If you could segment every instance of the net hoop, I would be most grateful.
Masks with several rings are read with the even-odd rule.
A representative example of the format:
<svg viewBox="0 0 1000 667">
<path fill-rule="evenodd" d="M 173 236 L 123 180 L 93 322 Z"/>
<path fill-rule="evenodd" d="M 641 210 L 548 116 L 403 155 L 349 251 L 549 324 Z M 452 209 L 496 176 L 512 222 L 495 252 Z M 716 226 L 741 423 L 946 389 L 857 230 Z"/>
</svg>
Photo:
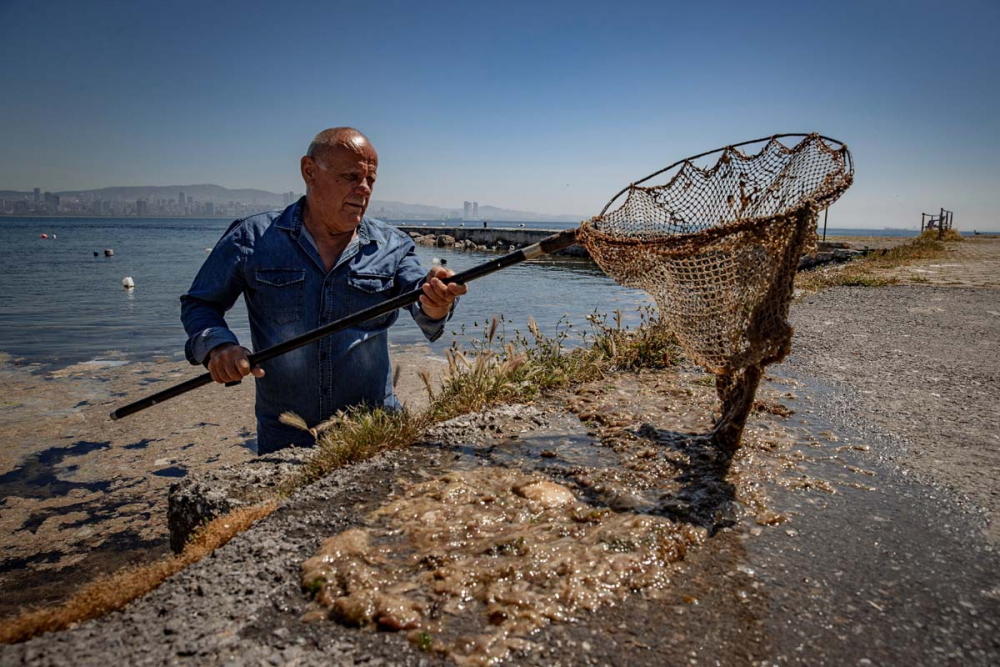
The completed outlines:
<svg viewBox="0 0 1000 667">
<path fill-rule="evenodd" d="M 815 248 L 818 213 L 836 201 L 853 182 L 854 163 L 845 143 L 813 133 L 778 135 L 734 144 L 686 158 L 635 182 L 615 195 L 598 215 L 581 224 L 576 238 L 604 271 L 622 285 L 644 289 L 655 298 L 662 322 L 674 335 L 691 360 L 716 375 L 716 386 L 724 411 L 713 434 L 728 450 L 737 446 L 764 367 L 783 359 L 791 349 L 792 328 L 787 319 L 799 257 Z M 717 154 L 719 159 L 709 168 L 698 167 L 693 161 Z M 791 148 L 779 140 L 790 136 L 802 139 Z M 671 174 L 664 184 L 646 184 L 663 174 Z M 743 147 L 761 145 L 757 152 L 746 152 Z M 620 206 L 612 210 L 612 205 L 627 193 Z"/>
</svg>

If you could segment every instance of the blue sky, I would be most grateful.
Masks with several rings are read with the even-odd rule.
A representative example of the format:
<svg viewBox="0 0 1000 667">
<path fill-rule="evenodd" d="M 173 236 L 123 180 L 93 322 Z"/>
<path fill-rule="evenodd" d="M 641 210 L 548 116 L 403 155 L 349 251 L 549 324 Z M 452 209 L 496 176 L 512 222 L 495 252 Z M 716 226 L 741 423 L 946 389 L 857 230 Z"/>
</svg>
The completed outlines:
<svg viewBox="0 0 1000 667">
<path fill-rule="evenodd" d="M 920 212 L 952 208 L 959 229 L 1000 229 L 993 192 L 1000 183 L 1000 4 L 996 0 L 944 2 L 572 2 L 164 3 L 142 2 L 0 2 L 0 189 L 81 189 L 115 185 L 215 183 L 225 186 L 302 191 L 297 161 L 318 129 L 353 124 L 368 134 L 380 152 L 380 178 L 374 198 L 456 207 L 464 200 L 543 213 L 593 215 L 619 188 L 677 159 L 718 146 L 781 132 L 817 131 L 847 142 L 857 162 L 856 185 L 830 211 L 830 226 L 873 227 L 919 225 Z"/>
</svg>

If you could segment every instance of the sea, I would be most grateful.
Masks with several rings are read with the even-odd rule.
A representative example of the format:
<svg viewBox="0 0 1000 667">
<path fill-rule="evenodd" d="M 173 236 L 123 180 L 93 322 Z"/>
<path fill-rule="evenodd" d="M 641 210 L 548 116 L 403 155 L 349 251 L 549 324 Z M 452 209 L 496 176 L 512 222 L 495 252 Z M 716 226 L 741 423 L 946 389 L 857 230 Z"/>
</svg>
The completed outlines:
<svg viewBox="0 0 1000 667">
<path fill-rule="evenodd" d="M 87 218 L 0 217 L 0 351 L 16 359 L 53 369 L 82 362 L 106 359 L 122 361 L 148 360 L 157 356 L 183 358 L 185 335 L 179 319 L 179 296 L 185 292 L 210 250 L 231 222 L 225 219 Z M 501 318 L 509 338 L 515 329 L 524 332 L 531 316 L 545 335 L 568 334 L 567 345 L 578 344 L 589 327 L 587 317 L 595 313 L 613 317 L 617 310 L 626 326 L 639 323 L 642 310 L 653 303 L 644 292 L 620 287 L 588 260 L 546 257 L 519 264 L 472 282 L 441 339 L 430 345 L 433 354 L 442 354 L 454 340 L 465 345 L 496 316 Z M 416 247 L 423 266 L 440 263 L 457 272 L 496 257 L 495 253 Z M 402 317 L 390 331 L 390 343 L 402 347 L 427 342 L 409 317 Z M 246 311 L 241 299 L 227 316 L 227 321 L 240 340 L 250 348 Z M 914 230 L 827 229 L 827 236 L 913 236 Z M 570 223 L 491 221 L 489 226 L 556 230 L 575 226 Z M 396 224 L 426 225 L 429 231 L 455 221 L 403 221 Z M 123 278 L 131 277 L 135 289 L 123 290 Z M 105 257 L 105 249 L 113 250 L 113 256 Z"/>
<path fill-rule="evenodd" d="M 182 359 L 186 335 L 180 321 L 180 295 L 186 292 L 205 258 L 232 221 L 224 219 L 84 218 L 4 217 L 0 219 L 0 352 L 48 370 L 94 360 L 138 361 L 164 356 Z M 588 327 L 587 316 L 596 312 L 612 315 L 618 309 L 625 324 L 637 324 L 640 308 L 652 302 L 644 292 L 618 286 L 588 260 L 545 257 L 514 266 L 472 282 L 441 339 L 430 345 L 431 353 L 441 355 L 454 340 L 465 346 L 497 316 L 502 319 L 509 340 L 515 329 L 525 333 L 530 315 L 544 334 L 569 333 L 568 344 L 577 344 Z M 417 247 L 418 258 L 426 268 L 437 262 L 457 272 L 497 257 L 495 253 Z M 390 345 L 405 346 L 427 343 L 422 333 L 407 315 L 390 329 Z M 227 323 L 244 345 L 251 347 L 245 307 L 241 299 L 227 315 Z M 130 276 L 135 289 L 124 290 L 122 280 Z M 418 221 L 432 227 L 441 227 L 441 222 Z M 537 223 L 523 223 L 525 227 L 540 228 Z M 113 257 L 105 257 L 105 248 L 113 251 Z M 522 223 L 502 224 L 516 229 Z M 572 227 L 555 224 L 546 228 Z"/>
</svg>

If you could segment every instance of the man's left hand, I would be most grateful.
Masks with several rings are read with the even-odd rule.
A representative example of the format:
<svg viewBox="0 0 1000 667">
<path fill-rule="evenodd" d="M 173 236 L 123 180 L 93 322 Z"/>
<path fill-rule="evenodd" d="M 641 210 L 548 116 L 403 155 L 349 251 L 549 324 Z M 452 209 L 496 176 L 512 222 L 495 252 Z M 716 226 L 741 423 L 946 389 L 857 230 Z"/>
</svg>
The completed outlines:
<svg viewBox="0 0 1000 667">
<path fill-rule="evenodd" d="M 466 285 L 454 283 L 446 284 L 440 279 L 454 275 L 453 271 L 435 265 L 429 271 L 425 282 L 422 287 L 423 294 L 419 298 L 422 310 L 430 319 L 439 320 L 445 318 L 448 314 L 454 301 L 458 296 L 466 294 L 467 290 Z"/>
</svg>

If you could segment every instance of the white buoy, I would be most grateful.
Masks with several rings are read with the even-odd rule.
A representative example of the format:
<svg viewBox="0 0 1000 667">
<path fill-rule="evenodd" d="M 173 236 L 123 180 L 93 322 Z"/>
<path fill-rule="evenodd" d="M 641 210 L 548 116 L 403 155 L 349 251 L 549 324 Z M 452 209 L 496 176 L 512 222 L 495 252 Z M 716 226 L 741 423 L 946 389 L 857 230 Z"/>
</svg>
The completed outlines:
<svg viewBox="0 0 1000 667">
<path fill-rule="evenodd" d="M 441 263 L 441 259 L 437 257 L 432 257 L 431 261 L 432 265 L 440 265 Z"/>
<path fill-rule="evenodd" d="M 124 289 L 129 290 L 134 288 L 134 282 L 132 278 L 128 276 L 123 278 L 122 283 Z"/>
<path fill-rule="evenodd" d="M 107 248 L 104 251 L 104 255 L 107 257 L 111 257 L 115 255 L 113 249 Z"/>
<path fill-rule="evenodd" d="M 56 234 L 53 233 L 51 237 L 53 239 L 51 240 L 56 240 L 57 237 Z"/>
</svg>

